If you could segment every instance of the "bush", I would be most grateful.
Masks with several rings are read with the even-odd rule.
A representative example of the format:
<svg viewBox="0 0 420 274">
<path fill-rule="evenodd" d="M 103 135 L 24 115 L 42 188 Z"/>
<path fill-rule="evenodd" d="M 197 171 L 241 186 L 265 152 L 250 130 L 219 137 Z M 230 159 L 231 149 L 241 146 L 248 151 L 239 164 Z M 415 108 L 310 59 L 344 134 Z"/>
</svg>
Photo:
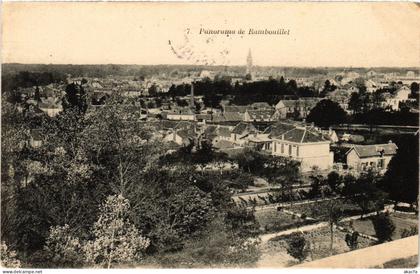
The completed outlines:
<svg viewBox="0 0 420 274">
<path fill-rule="evenodd" d="M 286 246 L 287 252 L 288 254 L 297 259 L 301 262 L 305 260 L 309 252 L 307 245 L 306 240 L 302 234 L 303 233 L 292 233 L 286 241 L 287 243 L 287 248 Z"/>
<path fill-rule="evenodd" d="M 416 226 L 412 226 L 412 227 L 409 228 L 411 229 L 403 229 L 403 231 L 401 233 L 401 238 L 404 238 L 416 235 L 418 234 L 418 228 Z"/>
<path fill-rule="evenodd" d="M 381 243 L 392 240 L 392 234 L 393 234 L 395 230 L 395 226 L 388 213 L 381 213 L 373 218 L 372 221 L 379 243 Z"/>
<path fill-rule="evenodd" d="M 1 242 L 0 249 L 0 260 L 1 266 L 11 268 L 17 268 L 21 267 L 21 263 L 16 257 L 16 252 L 9 250 L 5 242 Z"/>
</svg>

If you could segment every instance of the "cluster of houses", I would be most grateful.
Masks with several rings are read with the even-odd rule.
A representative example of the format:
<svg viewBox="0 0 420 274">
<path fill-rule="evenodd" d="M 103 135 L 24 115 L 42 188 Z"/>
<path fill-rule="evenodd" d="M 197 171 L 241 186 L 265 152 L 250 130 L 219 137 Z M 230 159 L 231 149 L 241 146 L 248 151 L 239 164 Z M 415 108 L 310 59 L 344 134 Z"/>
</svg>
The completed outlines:
<svg viewBox="0 0 420 274">
<path fill-rule="evenodd" d="M 337 167 L 334 161 L 334 153 L 331 148 L 340 140 L 333 129 L 322 130 L 312 125 L 288 120 L 284 120 L 263 127 L 251 122 L 239 122 L 235 125 L 213 124 L 201 124 L 191 121 L 172 121 L 144 122 L 155 128 L 157 136 L 167 143 L 168 147 L 173 150 L 183 146 L 194 145 L 202 141 L 210 142 L 215 149 L 228 153 L 245 148 L 252 148 L 266 154 L 284 157 L 300 162 L 301 172 L 307 172 L 316 167 L 320 170 L 330 170 Z M 347 144 L 347 150 L 345 154 L 347 171 L 362 172 L 371 169 L 381 172 L 385 172 L 390 160 L 397 153 L 397 146 L 391 142 L 386 144 L 366 145 L 355 145 Z"/>
</svg>

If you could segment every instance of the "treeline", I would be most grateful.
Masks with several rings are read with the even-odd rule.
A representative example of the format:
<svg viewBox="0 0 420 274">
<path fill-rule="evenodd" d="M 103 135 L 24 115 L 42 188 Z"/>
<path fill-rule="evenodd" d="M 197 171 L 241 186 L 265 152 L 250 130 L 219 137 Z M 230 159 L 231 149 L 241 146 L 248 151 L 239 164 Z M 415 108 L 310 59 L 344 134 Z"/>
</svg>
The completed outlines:
<svg viewBox="0 0 420 274">
<path fill-rule="evenodd" d="M 2 92 L 9 92 L 18 88 L 26 88 L 36 86 L 43 86 L 48 85 L 52 83 L 60 83 L 66 81 L 66 75 L 60 72 L 55 71 L 47 72 L 37 72 L 23 71 L 19 71 L 17 74 L 4 72 L 2 74 Z"/>
<path fill-rule="evenodd" d="M 254 82 L 236 83 L 231 84 L 230 79 L 199 81 L 194 84 L 194 95 L 203 95 L 206 106 L 217 107 L 223 98 L 233 97 L 232 103 L 238 105 L 244 105 L 251 104 L 255 102 L 266 102 L 271 105 L 276 104 L 279 100 L 285 96 L 289 96 L 290 98 L 307 97 L 312 97 L 317 95 L 314 89 L 310 87 L 298 87 L 295 80 L 285 81 L 283 77 L 280 78 Z M 185 96 L 190 94 L 192 85 L 186 84 L 176 85 L 171 86 L 167 95 L 170 96 Z"/>
<path fill-rule="evenodd" d="M 351 123 L 357 124 L 380 125 L 402 125 L 419 126 L 419 114 L 403 110 L 401 111 L 387 111 L 383 109 L 373 109 L 363 113 L 357 113 L 349 117 L 348 122 Z"/>
</svg>

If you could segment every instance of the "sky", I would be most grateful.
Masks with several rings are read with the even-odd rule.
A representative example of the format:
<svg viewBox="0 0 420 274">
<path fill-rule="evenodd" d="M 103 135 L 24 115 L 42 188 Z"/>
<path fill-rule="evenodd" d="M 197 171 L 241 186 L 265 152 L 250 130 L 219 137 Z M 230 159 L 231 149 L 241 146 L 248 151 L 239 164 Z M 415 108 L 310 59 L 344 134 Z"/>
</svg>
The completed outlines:
<svg viewBox="0 0 420 274">
<path fill-rule="evenodd" d="M 171 2 L 151 3 L 99 3 L 63 3 L 9 3 L 2 3 L 2 63 L 104 64 L 188 64 L 211 65 L 245 65 L 247 54 L 251 49 L 254 66 L 298 66 L 321 67 L 332 66 L 375 67 L 379 66 L 394 67 L 420 67 L 420 6 L 412 3 L 345 2 L 325 3 L 271 3 L 251 2 L 175 3 Z M 249 28 L 263 30 L 282 30 L 289 35 L 248 35 Z M 236 31 L 234 34 L 200 34 L 200 29 Z M 237 33 L 241 28 L 245 34 Z"/>
</svg>

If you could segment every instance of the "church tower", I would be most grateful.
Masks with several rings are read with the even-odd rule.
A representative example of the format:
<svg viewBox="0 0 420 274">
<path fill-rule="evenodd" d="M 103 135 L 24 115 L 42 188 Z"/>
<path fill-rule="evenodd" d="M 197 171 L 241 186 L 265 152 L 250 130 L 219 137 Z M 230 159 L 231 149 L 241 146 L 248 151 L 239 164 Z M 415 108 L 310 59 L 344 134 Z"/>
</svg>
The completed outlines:
<svg viewBox="0 0 420 274">
<path fill-rule="evenodd" d="M 253 65 L 252 60 L 251 49 L 249 49 L 248 55 L 246 61 L 247 61 L 246 76 L 252 78 L 253 78 L 253 74 L 252 67 Z"/>
</svg>

